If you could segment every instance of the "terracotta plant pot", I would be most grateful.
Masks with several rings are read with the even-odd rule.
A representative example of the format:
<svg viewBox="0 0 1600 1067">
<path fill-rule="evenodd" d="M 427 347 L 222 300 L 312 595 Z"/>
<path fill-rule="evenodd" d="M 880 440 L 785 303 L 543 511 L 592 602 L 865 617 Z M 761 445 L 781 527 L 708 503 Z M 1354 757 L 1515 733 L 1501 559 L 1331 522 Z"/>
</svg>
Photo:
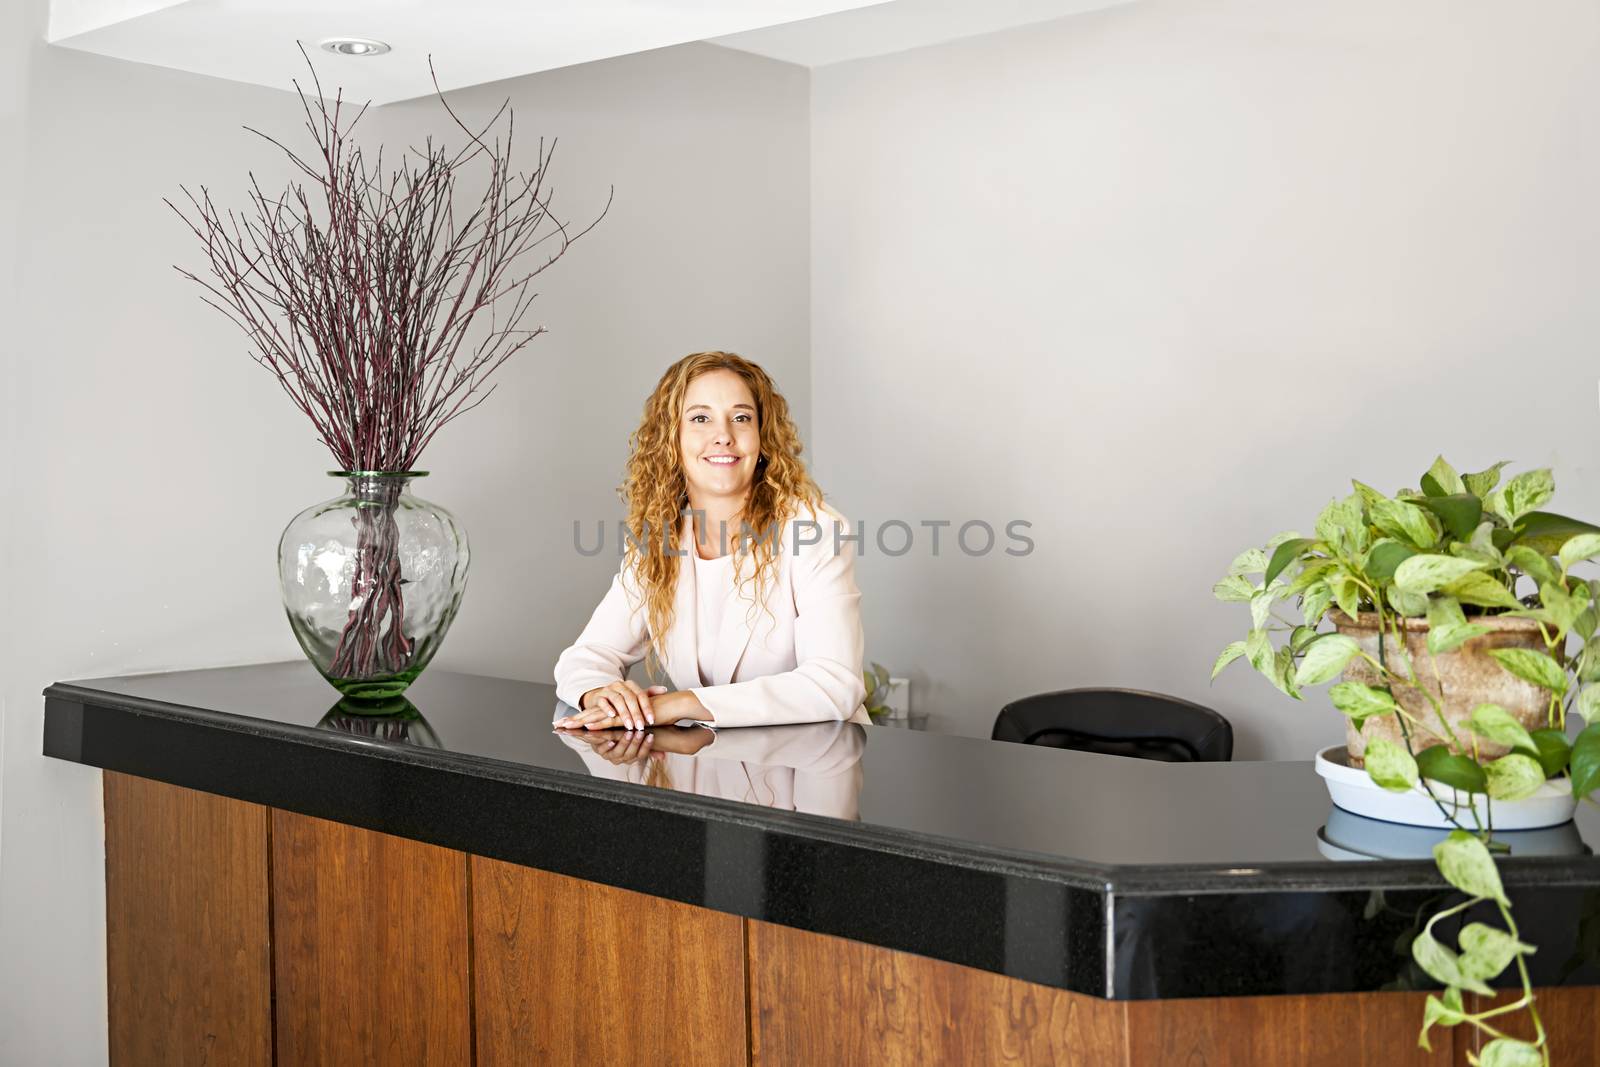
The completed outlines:
<svg viewBox="0 0 1600 1067">
<path fill-rule="evenodd" d="M 1535 620 L 1484 615 L 1468 619 L 1492 628 L 1489 633 L 1470 639 L 1453 651 L 1434 656 L 1427 651 L 1428 622 L 1421 618 L 1401 618 L 1405 644 L 1420 680 L 1439 700 L 1445 716 L 1462 745 L 1470 746 L 1471 736 L 1463 724 L 1479 703 L 1499 704 L 1530 731 L 1548 726 L 1549 692 L 1507 672 L 1487 653 L 1498 648 L 1524 648 L 1544 652 L 1546 647 Z M 1394 695 L 1399 705 L 1428 731 L 1420 734 L 1413 728 L 1413 750 L 1450 742 L 1428 697 L 1415 686 L 1395 686 Z M 1367 741 L 1378 736 L 1405 747 L 1397 715 L 1369 718 L 1362 732 L 1347 724 L 1347 748 L 1352 766 L 1360 766 Z M 1378 615 L 1364 612 L 1355 620 L 1337 610 L 1330 614 L 1337 630 L 1355 639 L 1365 653 L 1379 659 Z M 1378 670 L 1358 656 L 1343 670 L 1343 680 L 1379 685 Z M 1506 754 L 1508 748 L 1479 740 L 1478 754 L 1488 759 Z M 1385 639 L 1385 653 L 1397 649 L 1392 629 Z"/>
</svg>

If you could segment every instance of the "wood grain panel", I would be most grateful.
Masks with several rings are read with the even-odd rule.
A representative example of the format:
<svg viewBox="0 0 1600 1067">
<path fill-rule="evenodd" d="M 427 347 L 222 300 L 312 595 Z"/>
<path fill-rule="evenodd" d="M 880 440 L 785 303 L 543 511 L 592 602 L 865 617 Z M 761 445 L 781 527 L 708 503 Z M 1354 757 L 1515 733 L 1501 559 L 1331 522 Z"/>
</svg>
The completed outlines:
<svg viewBox="0 0 1600 1067">
<path fill-rule="evenodd" d="M 470 1062 L 470 990 L 465 853 L 274 809 L 272 813 L 272 843 L 278 1062 L 283 1067 L 331 1064 L 455 1065 Z"/>
<path fill-rule="evenodd" d="M 267 1065 L 272 1056 L 267 829 L 267 808 L 109 771 L 104 773 L 109 1054 L 112 1065 Z"/>
<path fill-rule="evenodd" d="M 753 1063 L 759 1067 L 825 1064 L 926 1065 L 1018 1064 L 1104 1067 L 1125 1062 L 1125 1005 L 1045 987 L 928 958 L 752 920 L 748 925 Z"/>
<path fill-rule="evenodd" d="M 502 1064 L 731 1067 L 747 1063 L 746 997 L 742 919 L 701 908 L 475 856 L 471 858 L 478 1063 L 484 1067 Z"/>
<path fill-rule="evenodd" d="M 1359 993 L 1295 996 L 1206 998 L 1128 1002 L 1129 1067 L 1160 1067 L 1167 1064 L 1326 1067 L 1403 1067 L 1407 1065 L 1446 1067 L 1453 1063 L 1453 1035 L 1435 1029 L 1432 1053 L 1416 1047 L 1425 993 Z"/>
<path fill-rule="evenodd" d="M 1535 989 L 1536 1005 L 1550 1044 L 1551 1063 L 1560 1067 L 1568 1065 L 1600 1065 L 1600 987 L 1551 987 Z M 1516 1012 L 1492 1022 L 1510 1036 L 1532 1041 L 1533 1029 L 1525 1012 Z M 1457 1027 L 1457 1063 L 1464 1067 L 1468 1064 L 1467 1050 L 1478 1053 L 1487 1041 L 1475 1030 Z M 1492 1000 L 1468 994 L 1466 1008 L 1475 1012 L 1516 999 L 1517 994 L 1503 994 Z"/>
</svg>

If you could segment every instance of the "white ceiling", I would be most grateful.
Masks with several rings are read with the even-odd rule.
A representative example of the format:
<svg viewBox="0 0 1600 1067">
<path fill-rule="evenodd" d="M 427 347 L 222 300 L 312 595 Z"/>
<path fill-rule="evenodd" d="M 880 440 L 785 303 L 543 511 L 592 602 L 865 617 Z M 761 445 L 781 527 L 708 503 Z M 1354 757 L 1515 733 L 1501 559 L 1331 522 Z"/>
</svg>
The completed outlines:
<svg viewBox="0 0 1600 1067">
<path fill-rule="evenodd" d="M 287 90 L 307 75 L 296 41 L 312 53 L 325 87 L 341 86 L 347 98 L 383 104 L 433 93 L 427 58 L 431 53 L 442 88 L 451 89 L 702 39 L 809 67 L 892 52 L 1059 17 L 1128 0 L 740 0 L 226 0 L 51 0 L 49 40 L 54 44 L 127 60 Z M 391 45 L 389 55 L 363 57 L 336 56 L 318 50 L 318 43 L 330 37 L 371 38 Z"/>
<path fill-rule="evenodd" d="M 306 80 L 306 69 L 295 43 L 300 40 L 313 53 L 322 82 L 342 85 L 346 97 L 380 104 L 432 94 L 427 58 L 431 52 L 442 88 L 450 89 L 772 25 L 866 5 L 876 0 L 320 0 L 51 0 L 50 43 L 124 59 L 291 91 L 291 79 Z M 347 57 L 317 51 L 318 41 L 339 36 L 370 38 L 388 43 L 393 51 L 383 56 Z"/>
<path fill-rule="evenodd" d="M 903 51 L 1130 2 L 1126 0 L 897 0 L 890 2 L 716 38 L 713 43 L 811 67 Z"/>
</svg>

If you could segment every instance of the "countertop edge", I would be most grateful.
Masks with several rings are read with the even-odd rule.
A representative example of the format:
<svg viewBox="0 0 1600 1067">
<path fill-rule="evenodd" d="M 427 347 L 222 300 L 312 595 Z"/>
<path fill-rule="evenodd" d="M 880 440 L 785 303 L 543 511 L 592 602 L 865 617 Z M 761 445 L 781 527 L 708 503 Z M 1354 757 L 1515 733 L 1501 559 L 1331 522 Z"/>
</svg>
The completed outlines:
<svg viewBox="0 0 1600 1067">
<path fill-rule="evenodd" d="M 1096 864 L 1028 851 L 996 848 L 920 831 L 883 828 L 799 812 L 765 809 L 723 798 L 700 796 L 487 757 L 351 737 L 310 726 L 274 723 L 263 729 L 261 720 L 200 707 L 87 688 L 70 681 L 59 681 L 43 689 L 43 697 L 179 721 L 198 722 L 235 733 L 276 738 L 326 750 L 380 759 L 592 799 L 620 802 L 725 824 L 807 837 L 815 840 L 1016 877 L 1034 878 L 1121 898 L 1163 896 L 1364 890 L 1445 889 L 1447 884 L 1429 859 L 1331 864 L 1312 862 L 1250 865 L 1204 864 Z M 1501 879 L 1509 888 L 1591 886 L 1600 878 L 1600 855 L 1580 857 L 1507 857 L 1500 860 Z"/>
</svg>

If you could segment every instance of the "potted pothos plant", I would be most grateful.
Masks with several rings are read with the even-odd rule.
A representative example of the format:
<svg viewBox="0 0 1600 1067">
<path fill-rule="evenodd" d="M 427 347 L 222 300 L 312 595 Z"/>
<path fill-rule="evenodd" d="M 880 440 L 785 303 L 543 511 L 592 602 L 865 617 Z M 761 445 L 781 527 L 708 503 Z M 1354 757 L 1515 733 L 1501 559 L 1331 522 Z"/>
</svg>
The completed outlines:
<svg viewBox="0 0 1600 1067">
<path fill-rule="evenodd" d="M 863 678 L 866 690 L 865 703 L 870 719 L 875 723 L 886 717 L 893 717 L 894 709 L 887 704 L 891 686 L 889 670 L 874 660 L 868 669 L 863 671 Z"/>
<path fill-rule="evenodd" d="M 1332 682 L 1328 698 L 1347 719 L 1347 764 L 1361 768 L 1384 791 L 1428 796 L 1450 832 L 1432 851 L 1440 873 L 1468 899 L 1431 917 L 1411 946 L 1413 958 L 1445 991 L 1427 998 L 1419 1044 L 1427 1048 L 1431 1026 L 1471 1025 L 1489 1040 L 1474 1062 L 1493 1067 L 1549 1064 L 1548 1046 L 1525 961 L 1535 948 L 1521 941 L 1496 867 L 1492 812 L 1553 786 L 1591 804 L 1600 780 L 1600 580 L 1579 573 L 1600 557 L 1600 527 L 1543 510 L 1555 492 L 1549 469 L 1526 471 L 1501 484 L 1504 461 L 1478 473 L 1461 474 L 1440 456 L 1420 479 L 1420 488 L 1387 495 L 1356 480 L 1353 493 L 1326 506 L 1308 537 L 1292 531 L 1240 554 L 1213 591 L 1219 600 L 1249 605 L 1252 625 L 1244 639 L 1230 643 L 1216 660 L 1212 678 L 1237 659 L 1245 661 L 1283 693 L 1298 700 L 1309 687 Z M 1523 996 L 1498 1007 L 1469 1010 L 1463 994 L 1492 995 L 1487 983 L 1515 964 Z M 1437 923 L 1486 902 L 1498 910 L 1504 928 L 1473 921 L 1461 929 L 1455 949 L 1434 934 Z M 1512 1039 L 1503 1030 L 1505 1015 L 1526 1010 L 1535 1040 Z"/>
</svg>

